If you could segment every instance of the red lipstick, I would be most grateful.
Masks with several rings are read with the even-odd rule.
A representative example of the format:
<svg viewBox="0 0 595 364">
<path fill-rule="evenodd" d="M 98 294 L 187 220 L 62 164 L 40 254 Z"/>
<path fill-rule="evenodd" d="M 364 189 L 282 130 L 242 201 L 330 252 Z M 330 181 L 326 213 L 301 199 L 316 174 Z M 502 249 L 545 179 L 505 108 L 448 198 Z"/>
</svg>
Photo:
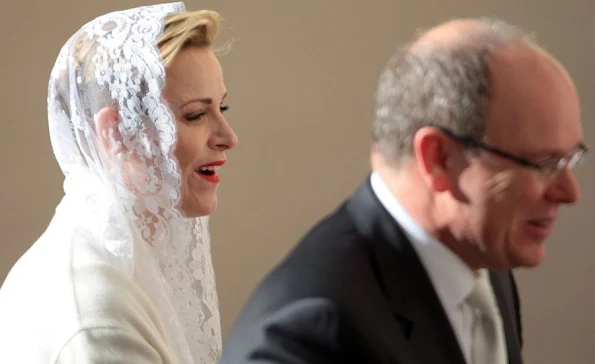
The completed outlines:
<svg viewBox="0 0 595 364">
<path fill-rule="evenodd" d="M 198 175 L 198 176 L 207 181 L 215 184 L 219 182 L 220 178 L 217 172 L 221 166 L 225 163 L 225 160 L 219 160 L 221 161 L 216 161 L 205 164 L 198 167 L 195 171 Z"/>
</svg>

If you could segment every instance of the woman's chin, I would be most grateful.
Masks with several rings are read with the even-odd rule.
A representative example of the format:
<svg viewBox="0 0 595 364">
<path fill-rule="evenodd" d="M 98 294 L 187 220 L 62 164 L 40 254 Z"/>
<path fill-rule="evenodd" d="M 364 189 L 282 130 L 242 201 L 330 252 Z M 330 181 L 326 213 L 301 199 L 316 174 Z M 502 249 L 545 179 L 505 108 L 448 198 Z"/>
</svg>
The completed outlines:
<svg viewBox="0 0 595 364">
<path fill-rule="evenodd" d="M 194 218 L 209 215 L 215 211 L 217 207 L 217 197 L 215 193 L 210 196 L 194 196 L 190 199 L 183 199 L 185 200 L 182 204 L 181 211 L 184 216 L 188 218 Z"/>
</svg>

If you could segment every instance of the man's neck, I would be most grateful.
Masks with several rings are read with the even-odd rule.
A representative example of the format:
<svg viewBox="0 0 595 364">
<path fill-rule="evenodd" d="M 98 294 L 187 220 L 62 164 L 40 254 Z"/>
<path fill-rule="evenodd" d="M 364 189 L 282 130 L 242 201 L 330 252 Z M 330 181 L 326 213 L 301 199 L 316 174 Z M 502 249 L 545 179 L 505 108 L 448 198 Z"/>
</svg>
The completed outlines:
<svg viewBox="0 0 595 364">
<path fill-rule="evenodd" d="M 479 268 L 479 264 L 474 264 L 477 260 L 476 254 L 464 246 L 464 242 L 459 242 L 453 235 L 450 226 L 449 220 L 451 215 L 446 207 L 440 205 L 441 201 L 434 196 L 426 187 L 420 176 L 416 175 L 415 166 L 411 165 L 405 165 L 397 169 L 397 168 L 387 165 L 380 166 L 376 165 L 373 171 L 378 174 L 389 190 L 411 217 L 429 234 L 433 236 L 442 244 L 458 256 L 469 266 L 471 270 L 475 271 Z"/>
</svg>

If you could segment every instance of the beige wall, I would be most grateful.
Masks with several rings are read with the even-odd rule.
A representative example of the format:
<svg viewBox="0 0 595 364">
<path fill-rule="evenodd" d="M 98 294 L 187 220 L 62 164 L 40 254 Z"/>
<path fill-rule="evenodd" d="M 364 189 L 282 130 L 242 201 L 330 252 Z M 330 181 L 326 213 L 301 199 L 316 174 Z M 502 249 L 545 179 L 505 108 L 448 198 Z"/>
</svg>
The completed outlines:
<svg viewBox="0 0 595 364">
<path fill-rule="evenodd" d="M 567 66 L 583 98 L 586 141 L 595 141 L 594 73 L 595 59 L 595 3 L 591 0 L 427 0 L 405 1 L 386 0 L 218 1 L 188 1 L 189 9 L 212 8 L 226 17 L 226 35 L 237 38 L 233 52 L 222 58 L 232 108 L 227 115 L 241 141 L 223 172 L 219 209 L 212 219 L 213 250 L 225 333 L 255 284 L 317 219 L 331 211 L 364 178 L 368 170 L 367 156 L 376 80 L 392 48 L 409 37 L 418 27 L 427 27 L 454 16 L 499 16 L 537 32 L 542 44 Z M 49 72 L 61 45 L 80 25 L 100 13 L 144 4 L 138 0 L 111 0 L 87 1 L 4 1 L 0 10 L 0 121 L 0 203 L 0 282 L 11 266 L 44 229 L 61 195 L 62 176 L 50 150 L 46 119 L 46 89 Z M 591 268 L 595 255 L 593 219 L 588 217 L 595 201 L 591 185 L 595 176 L 592 158 L 580 171 L 584 199 L 577 207 L 566 209 L 549 244 L 549 260 L 538 270 L 518 272 L 522 296 L 526 343 L 525 357 L 528 363 L 595 363 L 595 274 Z"/>
</svg>

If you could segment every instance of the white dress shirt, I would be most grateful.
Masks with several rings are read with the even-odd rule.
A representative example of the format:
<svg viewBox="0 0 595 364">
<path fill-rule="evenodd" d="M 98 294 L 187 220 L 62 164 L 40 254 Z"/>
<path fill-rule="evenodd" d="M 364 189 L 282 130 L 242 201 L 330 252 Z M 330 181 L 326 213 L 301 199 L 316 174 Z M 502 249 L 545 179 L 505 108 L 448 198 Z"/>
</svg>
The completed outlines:
<svg viewBox="0 0 595 364">
<path fill-rule="evenodd" d="M 397 200 L 378 174 L 372 172 L 371 179 L 371 185 L 374 192 L 382 204 L 401 227 L 418 255 L 429 277 L 446 312 L 459 343 L 467 363 L 471 363 L 473 313 L 466 300 L 474 287 L 474 273 L 462 260 L 434 237 L 425 231 L 411 216 Z"/>
</svg>

